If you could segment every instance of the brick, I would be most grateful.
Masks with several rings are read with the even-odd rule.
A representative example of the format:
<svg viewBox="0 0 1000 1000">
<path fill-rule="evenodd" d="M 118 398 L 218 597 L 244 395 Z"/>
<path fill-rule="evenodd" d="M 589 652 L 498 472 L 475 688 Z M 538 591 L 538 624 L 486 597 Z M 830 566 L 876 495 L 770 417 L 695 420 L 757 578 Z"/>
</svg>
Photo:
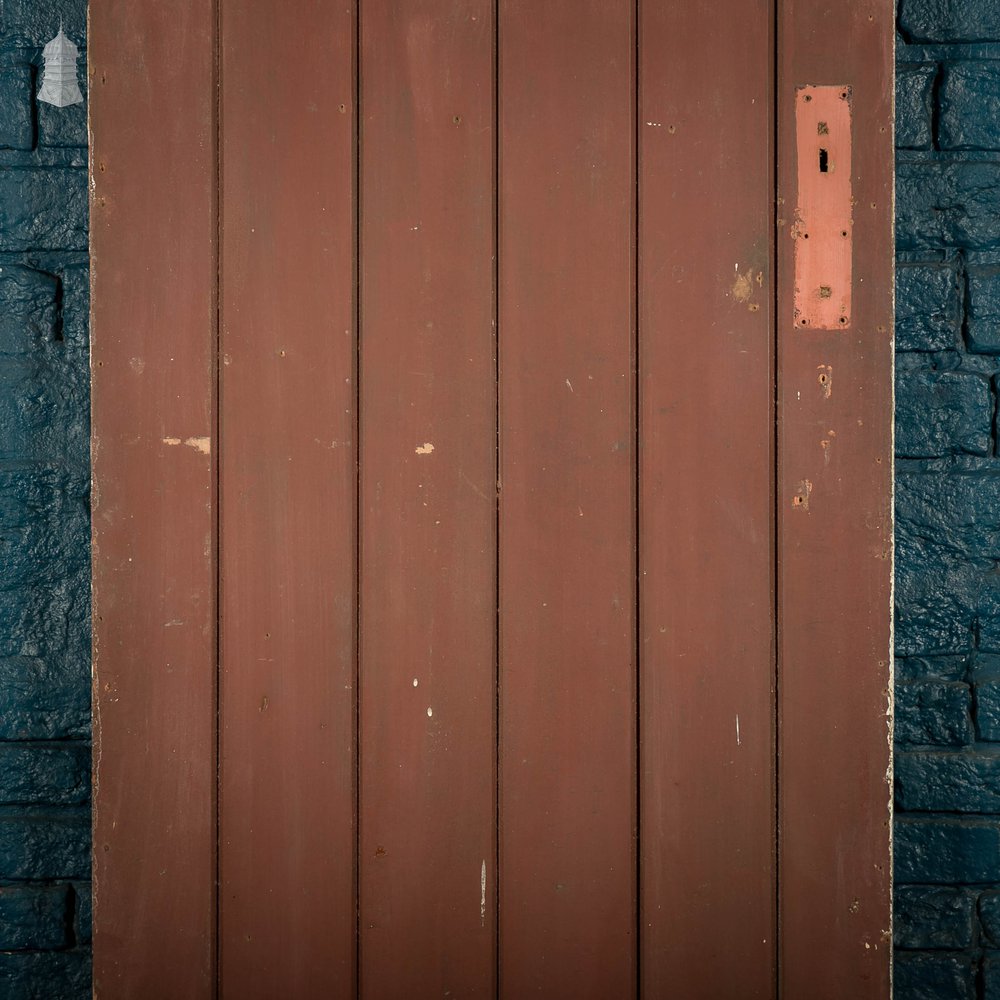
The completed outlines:
<svg viewBox="0 0 1000 1000">
<path fill-rule="evenodd" d="M 64 424 L 65 408 L 57 380 L 36 365 L 10 363 L 0 368 L 0 461 L 21 460 L 44 460 L 58 457 L 61 441 L 53 432 Z"/>
<path fill-rule="evenodd" d="M 1000 574 L 986 570 L 977 570 L 978 586 L 975 611 L 974 630 L 981 651 L 993 653 L 1000 652 Z"/>
<path fill-rule="evenodd" d="M 898 373 L 896 380 L 896 454 L 902 457 L 934 457 L 960 452 L 985 455 L 991 451 L 994 402 L 989 382 L 982 375 L 953 371 L 914 371 Z"/>
<path fill-rule="evenodd" d="M 973 939 L 976 897 L 973 891 L 955 887 L 901 886 L 894 893 L 893 911 L 894 917 L 893 931 L 895 947 L 909 949 L 960 949 L 970 947 Z"/>
<path fill-rule="evenodd" d="M 79 804 L 87 801 L 90 781 L 90 750 L 86 744 L 65 742 L 58 744 L 0 744 L 0 805 L 17 804 Z"/>
<path fill-rule="evenodd" d="M 86 376 L 77 365 L 66 365 L 63 358 L 53 357 L 47 360 L 10 360 L 0 367 L 0 462 L 9 461 L 64 465 L 75 460 L 86 460 L 89 454 L 87 446 L 88 426 L 85 406 L 87 398 Z"/>
<path fill-rule="evenodd" d="M 911 952 L 901 951 L 894 954 L 893 983 L 893 1000 L 975 1000 L 975 966 L 970 955 L 959 953 Z"/>
<path fill-rule="evenodd" d="M 992 354 L 1000 354 L 1000 267 L 970 267 L 967 272 L 968 301 L 967 306 L 967 330 L 970 350 L 977 353 Z"/>
<path fill-rule="evenodd" d="M 987 679 L 1000 678 L 1000 655 L 976 651 L 969 659 L 970 670 L 975 679 Z"/>
<path fill-rule="evenodd" d="M 45 811 L 5 811 L 0 817 L 0 879 L 87 879 L 90 873 L 90 818 L 88 810 L 74 809 Z"/>
<path fill-rule="evenodd" d="M 901 744 L 965 745 L 972 741 L 971 707 L 971 693 L 968 685 L 960 682 L 927 680 L 907 683 L 897 683 L 895 691 L 895 732 L 897 742 Z"/>
<path fill-rule="evenodd" d="M 27 57 L 17 52 L 0 52 L 0 148 L 29 151 L 35 146 L 35 127 L 32 111 L 32 67 Z"/>
<path fill-rule="evenodd" d="M 897 654 L 903 656 L 960 653 L 972 646 L 978 624 L 978 608 L 981 580 L 985 571 L 964 560 L 961 555 L 940 546 L 932 547 L 923 545 L 920 536 L 897 519 L 895 609 L 895 641 Z"/>
<path fill-rule="evenodd" d="M 78 951 L 55 952 L 0 952 L 0 995 L 6 1000 L 91 1000 L 91 958 L 89 953 Z"/>
<path fill-rule="evenodd" d="M 1000 882 L 1000 821 L 982 818 L 920 817 L 901 815 L 896 818 L 894 830 L 894 874 L 897 885 L 914 884 L 955 885 Z"/>
<path fill-rule="evenodd" d="M 996 124 L 1000 117 L 1000 61 L 953 62 L 944 66 L 938 98 L 939 104 L 939 143 L 941 148 L 961 150 L 981 149 L 985 150 L 1000 149 L 1000 132 Z"/>
<path fill-rule="evenodd" d="M 993 249 L 1000 247 L 1000 227 L 996 224 L 1000 211 L 1000 163 L 952 159 L 951 160 L 903 161 L 897 164 L 896 196 L 896 247 L 901 250 L 918 250 L 944 248 Z"/>
<path fill-rule="evenodd" d="M 1000 1000 L 1000 953 L 988 953 L 984 957 L 982 965 L 982 981 L 983 985 L 982 1000 Z"/>
<path fill-rule="evenodd" d="M 959 813 L 1000 813 L 1000 748 L 979 748 L 958 751 L 910 751 L 897 753 L 895 763 L 896 799 L 898 806 L 906 811 L 943 811 Z"/>
<path fill-rule="evenodd" d="M 59 281 L 55 276 L 29 267 L 13 264 L 3 264 L 0 268 L 0 355 L 23 355 L 37 353 L 41 342 L 54 340 L 56 336 L 57 304 Z"/>
<path fill-rule="evenodd" d="M 73 888 L 74 892 L 74 933 L 75 941 L 78 946 L 85 946 L 90 944 L 92 940 L 92 887 L 90 883 L 76 883 Z"/>
<path fill-rule="evenodd" d="M 899 530 L 896 544 L 895 641 L 897 654 L 904 656 L 932 653 L 956 653 L 972 646 L 979 621 L 978 614 L 980 583 L 983 572 L 955 558 L 943 558 L 940 552 L 923 552 L 918 539 L 904 538 Z"/>
<path fill-rule="evenodd" d="M 88 673 L 83 670 L 74 671 L 61 664 L 55 664 L 38 657 L 21 656 L 0 659 L 0 740 L 83 738 L 88 736 L 90 707 Z"/>
<path fill-rule="evenodd" d="M 86 64 L 86 54 L 82 51 L 78 63 L 78 81 L 84 102 L 59 108 L 45 102 L 38 102 L 36 108 L 39 146 L 46 148 L 85 148 L 88 143 L 87 82 L 87 75 L 84 68 Z"/>
<path fill-rule="evenodd" d="M 84 683 L 74 683 L 56 666 L 38 657 L 20 656 L 0 659 L 0 740 L 60 739 L 69 736 L 82 736 L 86 731 L 86 715 L 90 711 Z"/>
<path fill-rule="evenodd" d="M 62 310 L 63 336 L 66 344 L 79 349 L 87 350 L 89 342 L 90 281 L 89 269 L 85 264 L 65 268 L 61 274 L 62 290 Z M 84 364 L 81 369 L 89 378 L 89 368 Z M 85 414 L 88 407 L 84 407 Z"/>
<path fill-rule="evenodd" d="M 66 35 L 82 50 L 86 40 L 86 4 L 76 0 L 46 0 L 45 4 L 34 0 L 5 0 L 0 9 L 0 37 L 4 45 L 13 45 L 33 47 L 41 47 L 55 35 L 61 25 Z"/>
<path fill-rule="evenodd" d="M 63 948 L 69 943 L 68 922 L 70 891 L 68 885 L 46 886 L 6 885 L 0 887 L 0 951 L 23 949 L 44 949 Z"/>
<path fill-rule="evenodd" d="M 896 658 L 894 665 L 894 675 L 898 684 L 909 681 L 940 680 L 963 680 L 969 668 L 969 657 L 965 655 L 954 655 L 952 656 Z"/>
<path fill-rule="evenodd" d="M 987 946 L 1000 947 L 1000 891 L 992 890 L 983 893 L 980 897 L 978 903 L 979 920 L 985 937 L 984 942 Z"/>
<path fill-rule="evenodd" d="M 896 483 L 896 622 L 897 656 L 960 653 L 969 649 L 977 638 L 983 652 L 1000 652 L 1000 576 L 992 571 L 1000 553 L 1000 477 L 990 471 L 946 474 L 899 474 Z"/>
<path fill-rule="evenodd" d="M 940 351 L 952 349 L 959 343 L 962 320 L 962 296 L 957 271 L 953 265 L 899 264 L 896 271 L 896 351 Z"/>
<path fill-rule="evenodd" d="M 993 0 L 899 0 L 899 25 L 909 41 L 918 42 L 1000 41 L 1000 9 Z"/>
<path fill-rule="evenodd" d="M 0 556 L 4 570 L 0 590 L 51 582 L 70 573 L 87 559 L 85 541 L 88 536 L 87 492 L 83 473 L 77 476 L 52 469 L 0 471 L 0 522 L 4 529 L 0 539 Z M 0 389 L 5 384 L 0 376 Z M 0 404 L 0 417 L 5 408 Z"/>
<path fill-rule="evenodd" d="M 974 689 L 974 720 L 977 738 L 983 741 L 1000 742 L 1000 679 L 984 679 L 976 682 Z"/>
<path fill-rule="evenodd" d="M 61 579 L 44 586 L 24 585 L 3 589 L 0 601 L 0 677 L 12 684 L 12 691 L 22 685 L 16 676 L 23 676 L 23 683 L 30 686 L 32 676 L 37 675 L 43 685 L 48 682 L 55 686 L 64 666 L 69 670 L 77 669 L 70 664 L 76 644 L 70 630 L 72 623 L 61 616 L 72 611 L 71 595 Z M 49 738 L 44 736 L 33 737 L 19 734 L 10 739 Z M 4 705 L 0 700 L 0 721 L 3 717 Z M 41 661 L 42 667 L 38 669 L 36 661 Z"/>
<path fill-rule="evenodd" d="M 932 128 L 932 87 L 937 74 L 937 65 L 901 66 L 896 67 L 896 104 L 895 143 L 898 148 L 930 149 L 933 141 Z"/>
<path fill-rule="evenodd" d="M 87 174 L 85 169 L 62 168 L 28 169 L 17 168 L 0 171 L 0 250 L 13 251 L 54 249 L 87 250 Z"/>
</svg>

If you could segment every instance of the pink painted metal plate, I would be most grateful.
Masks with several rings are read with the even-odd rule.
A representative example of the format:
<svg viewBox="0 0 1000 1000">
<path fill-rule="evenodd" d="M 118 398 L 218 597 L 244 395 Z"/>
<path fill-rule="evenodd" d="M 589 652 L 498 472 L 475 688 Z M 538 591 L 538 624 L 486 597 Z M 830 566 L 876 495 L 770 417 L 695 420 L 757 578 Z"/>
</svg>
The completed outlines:
<svg viewBox="0 0 1000 1000">
<path fill-rule="evenodd" d="M 852 267 L 851 90 L 846 86 L 801 86 L 796 91 L 796 129 L 798 201 L 791 234 L 795 242 L 794 322 L 796 327 L 828 330 L 849 328 L 851 321 Z"/>
</svg>

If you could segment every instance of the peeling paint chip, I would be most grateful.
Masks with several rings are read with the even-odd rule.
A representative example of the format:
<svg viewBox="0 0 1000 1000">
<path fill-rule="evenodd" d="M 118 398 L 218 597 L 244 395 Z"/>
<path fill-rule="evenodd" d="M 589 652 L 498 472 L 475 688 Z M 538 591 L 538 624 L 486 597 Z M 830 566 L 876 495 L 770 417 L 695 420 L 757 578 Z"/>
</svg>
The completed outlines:
<svg viewBox="0 0 1000 1000">
<path fill-rule="evenodd" d="M 732 290 L 733 297 L 739 302 L 746 302 L 750 297 L 753 291 L 752 284 L 752 271 L 748 274 L 737 274 Z"/>
<path fill-rule="evenodd" d="M 184 444 L 206 455 L 210 454 L 211 448 L 211 441 L 210 437 L 190 437 L 185 440 Z"/>
<path fill-rule="evenodd" d="M 486 863 L 484 859 L 481 866 L 480 881 L 480 910 L 481 926 L 485 926 L 486 910 L 487 874 Z"/>
<path fill-rule="evenodd" d="M 206 455 L 210 454 L 211 448 L 211 441 L 210 437 L 189 437 L 183 441 L 177 437 L 165 437 L 161 439 L 163 443 L 170 446 L 178 446 L 183 444 L 196 450 Z"/>
<path fill-rule="evenodd" d="M 802 480 L 799 484 L 795 493 L 792 499 L 792 507 L 808 511 L 809 505 L 809 500 L 813 487 L 812 481 L 806 480 Z"/>
<path fill-rule="evenodd" d="M 418 445 L 415 450 L 415 453 L 419 455 L 426 455 L 431 454 L 434 450 L 434 446 L 431 442 L 426 442 L 421 445 Z"/>
</svg>

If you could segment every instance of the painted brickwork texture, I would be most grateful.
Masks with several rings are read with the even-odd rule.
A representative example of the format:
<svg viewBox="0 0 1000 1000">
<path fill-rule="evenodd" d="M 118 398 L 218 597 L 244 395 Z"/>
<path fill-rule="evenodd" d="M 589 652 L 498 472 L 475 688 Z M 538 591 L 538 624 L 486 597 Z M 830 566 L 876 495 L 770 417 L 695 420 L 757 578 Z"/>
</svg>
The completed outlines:
<svg viewBox="0 0 1000 1000">
<path fill-rule="evenodd" d="M 1000 1000 L 1000 459 L 997 400 L 1000 371 L 1000 3 L 995 0 L 900 0 L 897 60 L 897 451 L 895 951 L 896 998 L 909 1000 Z"/>
<path fill-rule="evenodd" d="M 76 1000 L 90 995 L 90 945 L 89 545 L 87 141 L 86 105 L 58 108 L 37 101 L 42 47 L 61 27 L 81 49 L 78 79 L 85 94 L 86 0 L 4 0 L 0 7 L 0 561 L 0 891 L 0 996 L 6 1000 Z"/>
</svg>

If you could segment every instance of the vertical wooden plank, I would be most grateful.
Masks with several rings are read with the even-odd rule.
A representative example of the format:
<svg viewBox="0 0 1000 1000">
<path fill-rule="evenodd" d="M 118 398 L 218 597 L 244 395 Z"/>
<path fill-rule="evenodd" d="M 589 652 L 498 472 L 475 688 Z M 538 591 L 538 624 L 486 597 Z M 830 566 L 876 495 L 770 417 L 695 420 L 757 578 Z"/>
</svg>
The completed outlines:
<svg viewBox="0 0 1000 1000">
<path fill-rule="evenodd" d="M 354 132 L 355 24 L 352 4 L 323 0 L 258 3 L 222 0 L 222 215 L 221 282 L 221 594 L 220 955 L 222 995 L 235 998 L 353 996 L 355 991 L 355 766 L 356 501 Z"/>
<path fill-rule="evenodd" d="M 444 0 L 371 0 L 361 7 L 361 404 L 361 784 L 360 788 L 361 980 L 365 998 L 493 996 L 495 986 L 495 849 L 496 425 L 494 303 L 494 15 L 490 0 L 456 4 Z"/>
<path fill-rule="evenodd" d="M 643 994 L 692 998 L 775 996 L 773 540 L 773 268 L 773 13 L 769 0 L 748 4 L 640 4 L 639 233 L 641 696 L 640 862 Z"/>
<path fill-rule="evenodd" d="M 500 221 L 499 255 L 501 447 L 500 651 L 501 750 L 500 981 L 504 997 L 624 998 L 634 994 L 636 957 L 635 808 L 635 656 L 634 281 L 634 5 L 624 0 L 553 0 L 543 5 L 503 0 L 499 17 Z"/>
<path fill-rule="evenodd" d="M 215 17 L 212 5 L 183 0 L 168 6 L 111 0 L 91 10 L 90 83 L 92 142 L 93 589 L 94 597 L 94 989 L 98 997 L 176 996 L 197 1000 L 214 996 L 215 862 L 215 694 L 216 674 L 213 458 L 216 240 L 214 71 Z"/>
<path fill-rule="evenodd" d="M 888 997 L 891 952 L 889 881 L 889 732 L 887 724 L 891 563 L 892 85 L 893 5 L 887 0 L 818 4 L 802 0 L 785 0 L 780 9 L 778 95 L 779 206 L 778 265 L 779 474 L 777 499 L 780 561 L 779 591 L 780 863 L 781 987 L 783 996 L 875 998 Z M 799 200 L 795 105 L 799 87 L 840 85 L 849 91 L 852 123 L 853 251 L 850 322 L 837 329 L 798 329 L 794 323 L 794 258 Z"/>
</svg>

